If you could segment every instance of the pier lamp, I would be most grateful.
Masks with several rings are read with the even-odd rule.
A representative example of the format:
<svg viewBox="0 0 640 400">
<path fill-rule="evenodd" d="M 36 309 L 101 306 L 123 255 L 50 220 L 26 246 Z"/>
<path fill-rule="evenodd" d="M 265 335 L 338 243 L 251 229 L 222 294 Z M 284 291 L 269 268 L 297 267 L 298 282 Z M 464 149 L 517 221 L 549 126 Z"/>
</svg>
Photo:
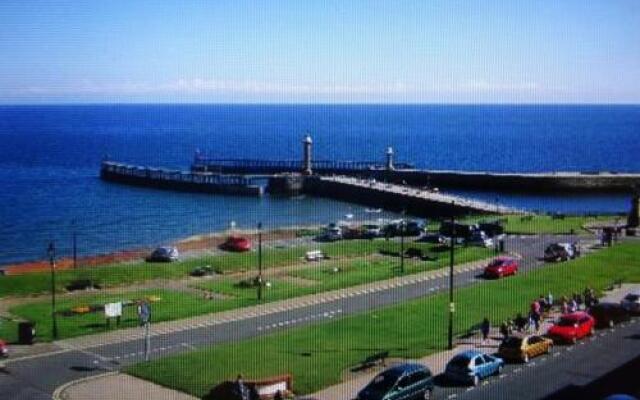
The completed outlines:
<svg viewBox="0 0 640 400">
<path fill-rule="evenodd" d="M 455 202 L 452 202 L 451 205 L 451 220 L 450 218 L 451 226 L 450 254 L 449 277 L 449 310 L 448 333 L 448 348 L 449 350 L 453 349 L 453 315 L 455 311 L 455 306 L 453 294 L 454 282 L 454 251 L 456 236 L 456 228 L 454 215 L 455 209 Z"/>
<path fill-rule="evenodd" d="M 259 222 L 257 228 L 258 226 L 258 284 L 257 293 L 258 301 L 262 301 L 262 288 L 263 284 L 262 275 L 262 222 Z"/>
<path fill-rule="evenodd" d="M 47 250 L 47 253 L 49 257 L 51 274 L 51 304 L 52 312 L 51 310 L 52 322 L 52 335 L 54 339 L 58 339 L 58 331 L 56 315 L 56 301 L 55 286 L 56 288 L 55 279 L 55 271 L 56 267 L 55 262 L 55 245 L 53 241 L 51 241 Z"/>
</svg>

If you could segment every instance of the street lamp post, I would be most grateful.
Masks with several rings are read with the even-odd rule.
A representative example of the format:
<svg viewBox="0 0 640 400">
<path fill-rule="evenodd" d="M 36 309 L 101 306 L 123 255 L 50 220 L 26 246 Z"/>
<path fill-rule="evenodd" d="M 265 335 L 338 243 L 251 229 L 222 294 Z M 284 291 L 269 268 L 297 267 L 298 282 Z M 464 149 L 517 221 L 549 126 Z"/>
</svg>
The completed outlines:
<svg viewBox="0 0 640 400">
<path fill-rule="evenodd" d="M 451 221 L 451 225 L 452 233 L 451 231 L 450 252 L 449 279 L 449 310 L 448 333 L 448 348 L 449 350 L 453 349 L 453 314 L 455 311 L 455 306 L 453 294 L 454 280 L 453 281 L 454 273 L 453 269 L 454 265 L 454 251 L 456 236 L 456 229 L 454 216 L 454 209 L 456 203 L 452 202 Z"/>
<path fill-rule="evenodd" d="M 72 234 L 72 238 L 73 258 L 73 269 L 77 269 L 77 232 L 76 230 L 75 219 L 72 223 L 72 229 L 73 229 Z"/>
<path fill-rule="evenodd" d="M 404 258 L 405 254 L 404 247 L 405 225 L 405 221 L 404 217 L 401 221 L 400 226 L 400 237 L 401 235 L 400 241 L 401 245 L 400 256 L 400 262 L 401 260 L 400 267 L 401 272 L 403 275 L 405 271 L 404 266 Z"/>
<path fill-rule="evenodd" d="M 263 300 L 262 299 L 262 288 L 263 284 L 262 277 L 262 224 L 260 221 L 258 224 L 258 289 L 257 296 L 259 301 Z"/>
<path fill-rule="evenodd" d="M 55 245 L 53 241 L 49 245 L 47 252 L 49 257 L 50 264 L 51 278 L 51 305 L 52 327 L 52 335 L 54 339 L 58 339 L 58 331 L 56 315 L 56 295 L 55 290 L 56 286 L 55 279 L 55 267 L 56 269 L 55 260 Z"/>
</svg>

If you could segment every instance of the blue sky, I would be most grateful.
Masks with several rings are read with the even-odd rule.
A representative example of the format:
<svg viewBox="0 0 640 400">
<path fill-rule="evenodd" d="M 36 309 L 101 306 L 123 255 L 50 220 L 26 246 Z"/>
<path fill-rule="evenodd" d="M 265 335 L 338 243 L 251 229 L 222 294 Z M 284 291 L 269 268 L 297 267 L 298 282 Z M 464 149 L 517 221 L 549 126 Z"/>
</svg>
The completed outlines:
<svg viewBox="0 0 640 400">
<path fill-rule="evenodd" d="M 0 103 L 120 103 L 125 102 L 324 103 L 640 103 L 640 1 L 528 0 L 483 1 L 427 0 L 405 1 L 270 1 L 218 0 L 106 1 L 0 1 Z"/>
</svg>

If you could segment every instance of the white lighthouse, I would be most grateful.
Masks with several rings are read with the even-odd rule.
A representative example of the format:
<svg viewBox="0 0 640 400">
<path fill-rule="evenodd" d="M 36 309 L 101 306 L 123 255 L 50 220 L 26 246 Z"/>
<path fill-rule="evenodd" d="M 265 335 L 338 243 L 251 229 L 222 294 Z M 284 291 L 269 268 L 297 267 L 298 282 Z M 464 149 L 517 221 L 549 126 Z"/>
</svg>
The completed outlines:
<svg viewBox="0 0 640 400">
<path fill-rule="evenodd" d="M 311 137 L 308 133 L 303 140 L 303 174 L 308 175 L 312 174 L 311 154 L 312 148 L 312 141 Z"/>
</svg>

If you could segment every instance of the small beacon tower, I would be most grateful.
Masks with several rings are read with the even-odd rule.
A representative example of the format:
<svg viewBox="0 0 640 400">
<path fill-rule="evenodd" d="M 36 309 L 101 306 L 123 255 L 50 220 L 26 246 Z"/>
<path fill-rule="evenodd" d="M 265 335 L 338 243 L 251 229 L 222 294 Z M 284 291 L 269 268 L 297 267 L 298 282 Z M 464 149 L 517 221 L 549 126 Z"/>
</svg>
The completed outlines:
<svg viewBox="0 0 640 400">
<path fill-rule="evenodd" d="M 392 147 L 388 147 L 387 151 L 386 152 L 386 169 L 390 171 L 395 169 L 394 166 L 393 161 L 394 151 Z"/>
<path fill-rule="evenodd" d="M 312 145 L 312 141 L 311 137 L 308 133 L 303 140 L 303 175 L 312 175 L 311 155 Z"/>
</svg>

